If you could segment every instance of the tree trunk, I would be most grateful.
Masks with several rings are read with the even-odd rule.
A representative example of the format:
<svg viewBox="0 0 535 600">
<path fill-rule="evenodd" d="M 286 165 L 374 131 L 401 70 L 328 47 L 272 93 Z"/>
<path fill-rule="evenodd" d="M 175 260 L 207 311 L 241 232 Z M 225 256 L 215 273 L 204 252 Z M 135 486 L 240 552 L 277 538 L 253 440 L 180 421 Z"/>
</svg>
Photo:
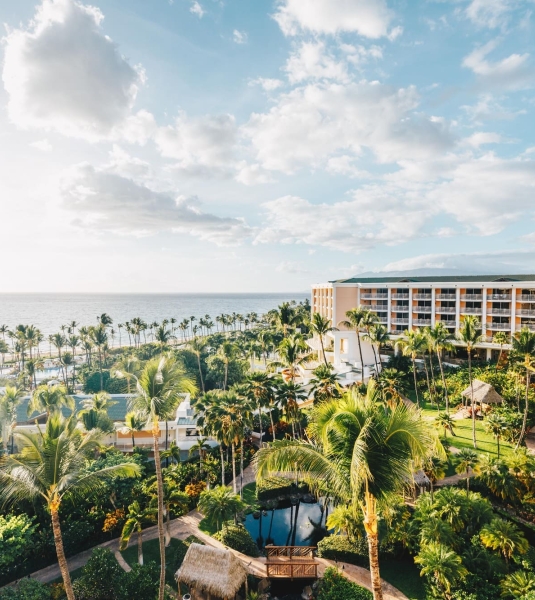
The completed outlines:
<svg viewBox="0 0 535 600">
<path fill-rule="evenodd" d="M 235 495 L 237 493 L 236 476 L 235 452 L 235 445 L 234 440 L 231 445 L 232 459 L 233 484 L 233 491 Z"/>
<path fill-rule="evenodd" d="M 222 473 L 221 471 L 222 484 L 223 488 L 225 485 L 225 475 L 224 458 L 224 454 L 223 450 L 222 443 L 220 443 L 220 451 L 221 461 L 221 465 Z"/>
<path fill-rule="evenodd" d="M 476 415 L 474 399 L 473 384 L 471 366 L 471 349 L 469 349 L 468 352 L 469 376 L 471 389 L 471 398 L 472 420 L 472 429 L 473 445 L 475 449 L 477 449 L 476 430 Z"/>
<path fill-rule="evenodd" d="M 327 363 L 326 356 L 323 341 L 323 336 L 321 335 L 319 335 L 321 348 L 324 361 L 326 366 L 328 366 L 328 361 Z"/>
<path fill-rule="evenodd" d="M 364 383 L 364 367 L 362 350 L 360 336 L 358 328 L 356 330 L 359 351 L 361 366 L 361 383 Z"/>
<path fill-rule="evenodd" d="M 530 374 L 528 366 L 528 360 L 526 357 L 526 379 L 525 402 L 525 406 L 521 433 L 517 442 L 515 449 L 516 450 L 518 449 L 521 443 L 524 438 L 526 432 L 527 420 L 529 404 L 529 394 Z"/>
<path fill-rule="evenodd" d="M 383 600 L 383 596 L 379 566 L 378 535 L 378 528 L 376 506 L 376 499 L 368 492 L 365 493 L 365 506 L 363 507 L 364 517 L 364 525 L 368 540 L 371 580 L 373 596 L 374 600 Z"/>
<path fill-rule="evenodd" d="M 272 432 L 272 439 L 275 440 L 275 428 L 273 418 L 273 412 L 271 406 L 270 409 L 270 417 Z"/>
<path fill-rule="evenodd" d="M 446 407 L 446 414 L 450 415 L 449 414 L 449 400 L 445 377 L 443 369 L 442 360 L 440 355 L 440 351 L 437 351 L 437 354 L 441 376 L 442 381 L 444 390 L 444 395 Z"/>
<path fill-rule="evenodd" d="M 240 492 L 240 496 L 243 500 L 243 481 L 244 459 L 244 448 L 243 437 L 240 442 Z"/>
<path fill-rule="evenodd" d="M 158 508 L 158 517 L 157 521 L 160 555 L 161 562 L 158 600 L 164 600 L 165 588 L 165 546 L 164 533 L 163 516 L 164 512 L 163 499 L 163 485 L 159 446 L 159 426 L 156 421 L 153 426 L 154 452 L 155 465 L 157 482 Z"/>
<path fill-rule="evenodd" d="M 418 408 L 419 406 L 419 399 L 417 385 L 416 368 L 415 359 L 413 355 L 412 360 L 413 371 L 414 383 L 416 398 L 416 402 Z"/>
<path fill-rule="evenodd" d="M 198 365 L 200 377 L 201 386 L 203 394 L 205 392 L 205 388 L 203 378 L 201 365 L 200 356 L 200 351 L 198 355 L 197 354 Z"/>
<path fill-rule="evenodd" d="M 260 443 L 260 447 L 262 447 L 263 436 L 262 419 L 261 404 L 259 400 L 257 403 L 259 418 L 259 423 Z"/>
<path fill-rule="evenodd" d="M 376 376 L 378 377 L 379 374 L 379 370 L 377 358 L 377 354 L 375 348 L 375 347 L 372 342 L 372 344 L 371 344 L 374 356 L 374 360 L 376 371 Z"/>
<path fill-rule="evenodd" d="M 138 526 L 137 538 L 138 546 L 138 563 L 143 566 L 143 552 L 142 531 L 140 523 Z"/>
<path fill-rule="evenodd" d="M 223 388 L 224 392 L 226 390 L 228 375 L 228 362 L 225 362 L 224 375 L 224 381 Z"/>
<path fill-rule="evenodd" d="M 167 547 L 169 546 L 171 541 L 170 524 L 170 508 L 168 503 L 165 507 L 166 516 L 166 520 L 165 541 L 165 546 Z"/>
<path fill-rule="evenodd" d="M 58 561 L 64 584 L 66 594 L 68 600 L 75 600 L 73 589 L 67 562 L 64 551 L 61 529 L 58 511 L 59 505 L 55 506 L 51 506 L 51 516 L 54 539 Z"/>
<path fill-rule="evenodd" d="M 428 387 L 429 397 L 432 404 L 433 402 L 433 396 L 430 382 L 429 373 L 427 365 L 426 355 L 427 354 L 423 353 L 423 360 L 426 377 Z"/>
</svg>

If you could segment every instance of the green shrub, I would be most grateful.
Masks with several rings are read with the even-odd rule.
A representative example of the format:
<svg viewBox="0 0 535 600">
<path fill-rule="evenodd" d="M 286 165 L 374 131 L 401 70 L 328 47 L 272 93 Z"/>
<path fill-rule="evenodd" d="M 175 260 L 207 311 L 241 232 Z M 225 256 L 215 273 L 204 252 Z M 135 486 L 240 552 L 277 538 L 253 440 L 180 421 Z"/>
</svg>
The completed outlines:
<svg viewBox="0 0 535 600">
<path fill-rule="evenodd" d="M 113 555 L 109 550 L 102 548 L 96 548 L 92 553 L 89 560 L 82 570 L 82 576 L 73 583 L 76 600 L 115 600 L 119 597 L 116 591 L 120 589 L 124 572 Z"/>
<path fill-rule="evenodd" d="M 324 576 L 319 583 L 317 600 L 372 600 L 373 596 L 371 592 L 364 588 L 346 579 L 337 569 L 330 567 L 325 571 Z"/>
<path fill-rule="evenodd" d="M 350 541 L 347 537 L 339 535 L 331 535 L 320 541 L 317 545 L 318 549 L 317 553 L 319 557 L 357 565 L 367 567 L 369 563 L 367 543 L 365 537 L 355 542 Z"/>
<path fill-rule="evenodd" d="M 252 557 L 258 557 L 259 553 L 258 548 L 249 533 L 243 525 L 225 525 L 222 530 L 214 535 L 215 538 L 225 545 L 237 551 Z"/>
<path fill-rule="evenodd" d="M 289 496 L 301 493 L 301 494 L 306 493 L 309 491 L 307 484 L 301 482 L 297 485 L 292 481 L 286 478 L 273 477 L 264 479 L 262 482 L 257 484 L 257 497 L 259 501 L 265 501 L 278 498 L 282 496 Z"/>
<path fill-rule="evenodd" d="M 154 600 L 158 597 L 159 577 L 159 566 L 152 561 L 145 565 L 134 564 L 131 571 L 127 573 L 123 573 L 121 578 L 115 587 L 117 600 L 129 600 L 133 598 L 139 598 L 145 600 Z"/>
<path fill-rule="evenodd" d="M 50 591 L 48 586 L 33 579 L 23 578 L 16 587 L 8 587 L 0 590 L 0 600 L 50 600 L 51 596 Z"/>
<path fill-rule="evenodd" d="M 4 516 L 0 515 L 0 572 L 6 574 L 15 567 L 19 565 L 28 555 L 29 551 L 32 546 L 32 538 L 37 526 L 33 523 L 33 519 L 24 514 L 18 515 L 11 515 L 9 514 Z"/>
</svg>

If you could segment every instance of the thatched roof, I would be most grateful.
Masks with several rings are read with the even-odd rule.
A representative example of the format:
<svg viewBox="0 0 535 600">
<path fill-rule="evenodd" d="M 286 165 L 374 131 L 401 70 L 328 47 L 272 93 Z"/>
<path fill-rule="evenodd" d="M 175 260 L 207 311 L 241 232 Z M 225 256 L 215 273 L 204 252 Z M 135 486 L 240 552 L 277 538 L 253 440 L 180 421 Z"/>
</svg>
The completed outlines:
<svg viewBox="0 0 535 600">
<path fill-rule="evenodd" d="M 187 552 L 181 566 L 176 573 L 175 578 L 191 587 L 199 589 L 224 600 L 233 598 L 246 580 L 247 572 L 240 561 L 230 551 L 216 548 L 209 546 L 192 543 Z"/>
<path fill-rule="evenodd" d="M 497 393 L 493 386 L 478 379 L 473 379 L 473 386 L 474 400 L 476 403 L 493 404 L 498 404 L 503 402 L 503 398 Z M 462 392 L 462 396 L 470 398 L 472 393 L 470 385 Z"/>
</svg>

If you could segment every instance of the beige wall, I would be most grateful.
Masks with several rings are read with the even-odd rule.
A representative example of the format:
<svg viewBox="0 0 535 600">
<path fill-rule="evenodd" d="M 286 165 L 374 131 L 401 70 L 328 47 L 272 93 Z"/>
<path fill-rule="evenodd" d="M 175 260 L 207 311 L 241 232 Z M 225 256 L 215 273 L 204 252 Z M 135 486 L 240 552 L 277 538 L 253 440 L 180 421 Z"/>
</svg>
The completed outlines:
<svg viewBox="0 0 535 600">
<path fill-rule="evenodd" d="M 357 307 L 357 286 L 353 287 L 335 287 L 335 308 L 336 312 L 333 325 L 338 326 L 341 321 L 346 319 L 346 312 L 349 310 Z"/>
</svg>

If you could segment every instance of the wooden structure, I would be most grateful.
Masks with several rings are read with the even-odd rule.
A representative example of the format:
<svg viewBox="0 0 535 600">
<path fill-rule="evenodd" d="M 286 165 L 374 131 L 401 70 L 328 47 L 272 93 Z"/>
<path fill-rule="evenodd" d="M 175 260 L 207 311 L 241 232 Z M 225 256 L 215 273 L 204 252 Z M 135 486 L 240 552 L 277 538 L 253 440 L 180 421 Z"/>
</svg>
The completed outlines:
<svg viewBox="0 0 535 600">
<path fill-rule="evenodd" d="M 315 547 L 301 546 L 265 546 L 267 578 L 288 578 L 292 579 L 301 578 L 317 578 L 317 564 L 314 558 L 314 553 Z"/>
</svg>

